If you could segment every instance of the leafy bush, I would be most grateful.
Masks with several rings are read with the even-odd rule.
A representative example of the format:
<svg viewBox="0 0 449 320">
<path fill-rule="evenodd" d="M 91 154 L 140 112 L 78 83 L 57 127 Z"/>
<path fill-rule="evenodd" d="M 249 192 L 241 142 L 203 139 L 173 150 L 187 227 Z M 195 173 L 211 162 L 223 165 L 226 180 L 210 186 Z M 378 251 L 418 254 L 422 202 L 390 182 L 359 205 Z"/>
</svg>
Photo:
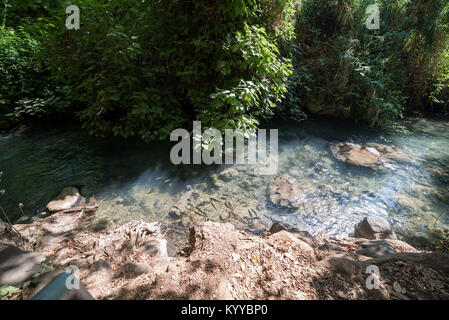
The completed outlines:
<svg viewBox="0 0 449 320">
<path fill-rule="evenodd" d="M 82 13 L 81 29 L 77 31 L 64 29 L 65 15 L 62 6 L 46 21 L 47 31 L 43 40 L 45 47 L 45 62 L 59 81 L 71 87 L 75 96 L 86 106 L 79 114 L 84 125 L 91 133 L 101 135 L 111 132 L 123 136 L 138 136 L 145 140 L 166 139 L 174 128 L 188 125 L 192 119 L 200 119 L 205 125 L 219 128 L 256 128 L 259 119 L 270 116 L 286 90 L 286 80 L 291 71 L 290 62 L 281 57 L 277 47 L 278 41 L 291 38 L 294 34 L 293 24 L 294 0 L 273 1 L 265 0 L 167 1 L 145 2 L 134 0 L 125 2 L 116 0 L 105 2 L 85 0 L 77 3 Z"/>
<path fill-rule="evenodd" d="M 39 55 L 40 47 L 40 43 L 22 28 L 15 29 L 0 27 L 0 74 L 2 74 L 2 81 L 0 84 L 0 115 L 8 120 L 12 122 L 34 118 L 39 118 L 56 115 L 66 110 L 70 105 L 70 100 L 66 94 L 65 88 L 56 86 L 54 82 L 49 79 L 48 74 L 40 70 L 39 64 L 35 58 Z"/>
<path fill-rule="evenodd" d="M 10 120 L 27 120 L 76 113 L 90 133 L 100 135 L 136 136 L 148 141 L 167 138 L 174 128 L 190 126 L 192 120 L 201 120 L 204 125 L 222 129 L 241 129 L 256 128 L 260 121 L 277 113 L 281 117 L 300 121 L 310 114 L 348 118 L 387 128 L 396 127 L 395 121 L 407 110 L 430 107 L 434 111 L 447 110 L 448 92 L 448 55 L 443 53 L 448 44 L 449 6 L 447 0 L 321 0 L 200 0 L 196 1 L 80 0 L 76 2 L 81 11 L 81 30 L 66 30 L 65 25 L 67 1 L 42 0 L 5 2 L 4 15 L 7 27 L 1 30 L 0 69 L 6 76 L 0 87 L 0 124 L 6 113 Z M 365 25 L 367 6 L 376 3 L 380 8 L 381 25 L 379 30 L 368 30 Z"/>
<path fill-rule="evenodd" d="M 449 110 L 449 44 L 448 47 L 443 54 L 441 60 L 440 69 L 438 73 L 439 75 L 436 82 L 434 84 L 433 90 L 430 95 L 431 105 L 432 109 L 435 111 L 441 110 L 448 114 Z"/>
<path fill-rule="evenodd" d="M 348 118 L 378 126 L 391 128 L 406 109 L 423 107 L 428 95 L 429 89 L 438 77 L 438 69 L 441 63 L 441 53 L 448 40 L 448 2 L 439 0 L 420 1 L 412 0 L 386 1 L 382 0 L 374 2 L 380 7 L 380 30 L 369 30 L 365 25 L 366 17 L 366 8 L 374 1 L 361 0 L 327 0 L 323 1 L 303 0 L 296 27 L 297 38 L 290 46 L 290 53 L 293 57 L 295 71 L 290 79 L 288 97 L 281 110 L 291 118 L 303 118 L 303 111 L 316 114 Z"/>
</svg>

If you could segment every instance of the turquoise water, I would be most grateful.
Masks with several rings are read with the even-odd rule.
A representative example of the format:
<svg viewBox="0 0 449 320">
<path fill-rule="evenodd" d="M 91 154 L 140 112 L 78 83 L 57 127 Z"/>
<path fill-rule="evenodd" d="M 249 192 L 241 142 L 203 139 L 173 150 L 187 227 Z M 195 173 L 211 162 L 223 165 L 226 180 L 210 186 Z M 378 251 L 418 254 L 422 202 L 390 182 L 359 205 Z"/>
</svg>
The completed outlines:
<svg viewBox="0 0 449 320">
<path fill-rule="evenodd" d="M 254 166 L 247 165 L 225 166 L 173 166 L 169 159 L 170 144 L 166 143 L 148 144 L 116 138 L 106 139 L 90 137 L 76 127 L 29 128 L 21 132 L 0 135 L 0 169 L 3 173 L 0 188 L 6 191 L 0 198 L 0 203 L 12 220 L 23 219 L 17 203 L 23 203 L 25 214 L 31 219 L 44 210 L 47 202 L 66 185 L 80 186 L 85 197 L 93 196 L 102 202 L 96 216 L 99 226 L 112 226 L 136 219 L 164 222 L 185 231 L 192 223 L 206 219 L 233 223 L 240 228 L 258 231 L 268 228 L 275 221 L 282 221 L 300 229 L 316 233 L 322 231 L 339 238 L 351 233 L 355 224 L 367 215 L 379 215 L 389 220 L 400 237 L 416 245 L 425 246 L 435 238 L 435 230 L 449 228 L 449 121 L 409 119 L 402 123 L 410 130 L 406 135 L 392 134 L 360 126 L 348 125 L 339 121 L 309 120 L 298 124 L 272 123 L 270 127 L 279 129 L 279 173 L 287 173 L 296 179 L 307 197 L 304 205 L 295 210 L 272 207 L 267 198 L 267 185 L 274 176 L 261 176 L 255 173 Z M 363 144 L 372 142 L 396 147 L 408 155 L 409 161 L 393 162 L 384 170 L 375 171 L 338 162 L 329 151 L 329 141 L 338 140 Z M 236 175 L 228 179 L 220 179 L 219 173 L 230 167 L 236 170 Z M 188 208 L 180 215 L 170 214 L 174 206 L 181 207 L 188 202 Z M 223 215 L 223 204 L 233 209 Z"/>
</svg>

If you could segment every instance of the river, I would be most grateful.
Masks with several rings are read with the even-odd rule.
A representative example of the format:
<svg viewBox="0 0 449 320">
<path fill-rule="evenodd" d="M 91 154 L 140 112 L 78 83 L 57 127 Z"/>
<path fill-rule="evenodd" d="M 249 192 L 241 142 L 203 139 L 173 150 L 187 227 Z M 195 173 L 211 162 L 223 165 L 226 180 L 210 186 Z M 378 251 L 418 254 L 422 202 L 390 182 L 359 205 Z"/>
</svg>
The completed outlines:
<svg viewBox="0 0 449 320">
<path fill-rule="evenodd" d="M 298 209 L 282 209 L 271 206 L 267 198 L 267 185 L 273 177 L 254 174 L 254 167 L 247 165 L 233 166 L 237 173 L 232 179 L 218 179 L 218 173 L 231 166 L 173 166 L 169 158 L 170 145 L 166 143 L 145 144 L 141 142 L 116 138 L 103 139 L 89 136 L 79 128 L 67 126 L 35 127 L 17 132 L 0 135 L 0 169 L 3 173 L 0 183 L 0 190 L 5 189 L 5 194 L 0 196 L 0 203 L 12 221 L 24 220 L 17 204 L 21 203 L 28 220 L 36 219 L 51 199 L 64 187 L 70 185 L 80 186 L 84 195 L 103 201 L 95 217 L 99 227 L 118 225 L 136 219 L 163 222 L 187 230 L 190 224 L 206 219 L 234 223 L 237 227 L 256 231 L 268 228 L 275 221 L 282 221 L 301 230 L 306 230 L 314 234 L 321 231 L 336 237 L 347 236 L 352 232 L 355 224 L 367 215 L 377 215 L 387 219 L 401 238 L 417 246 L 424 247 L 436 239 L 435 230 L 449 229 L 449 122 L 443 120 L 409 119 L 402 121 L 409 133 L 396 134 L 361 126 L 349 125 L 340 121 L 308 120 L 298 124 L 273 123 L 268 127 L 279 128 L 279 172 L 288 174 L 296 179 L 306 195 L 306 202 Z M 338 162 L 330 152 L 328 141 L 337 140 L 363 144 L 372 142 L 395 147 L 407 154 L 411 161 L 395 162 L 384 170 L 374 170 Z M 206 197 L 211 202 L 232 202 L 232 206 L 239 208 L 234 215 L 223 216 L 206 206 L 198 212 L 182 217 L 170 214 L 171 209 L 186 197 L 199 197 L 202 202 Z M 194 203 L 200 206 L 205 203 Z"/>
</svg>

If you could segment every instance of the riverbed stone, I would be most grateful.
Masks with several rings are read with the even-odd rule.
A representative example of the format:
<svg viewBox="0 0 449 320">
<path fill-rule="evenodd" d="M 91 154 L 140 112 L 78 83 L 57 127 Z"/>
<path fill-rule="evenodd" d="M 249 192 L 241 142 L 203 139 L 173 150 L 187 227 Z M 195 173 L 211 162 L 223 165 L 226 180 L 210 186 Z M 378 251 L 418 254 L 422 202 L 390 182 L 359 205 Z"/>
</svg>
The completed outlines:
<svg viewBox="0 0 449 320">
<path fill-rule="evenodd" d="M 357 144 L 342 142 L 333 142 L 329 145 L 332 153 L 336 159 L 342 162 L 353 165 L 366 167 L 374 169 L 378 169 L 382 167 L 384 162 L 379 152 L 375 148 L 362 146 Z"/>
<path fill-rule="evenodd" d="M 16 285 L 28 281 L 36 273 L 40 271 L 42 267 L 42 262 L 46 259 L 41 253 L 25 251 L 13 246 L 9 245 L 0 249 L 0 286 L 5 285 Z"/>
<path fill-rule="evenodd" d="M 371 217 L 366 217 L 360 222 L 355 226 L 354 235 L 358 238 L 365 238 L 370 240 L 377 239 L 392 239 L 396 241 L 397 237 L 388 221 L 380 217 L 374 216 L 369 216 Z"/>
<path fill-rule="evenodd" d="M 268 192 L 270 200 L 273 204 L 288 208 L 298 208 L 302 202 L 305 196 L 302 190 L 298 186 L 296 181 L 292 177 L 287 174 L 279 174 L 271 181 L 268 187 Z"/>
<path fill-rule="evenodd" d="M 238 171 L 237 170 L 232 168 L 229 168 L 224 170 L 219 174 L 218 178 L 224 181 L 229 181 L 233 178 L 238 175 Z"/>
<path fill-rule="evenodd" d="M 412 160 L 406 153 L 399 149 L 398 148 L 377 143 L 368 143 L 366 147 L 373 148 L 379 152 L 384 160 L 394 161 L 405 162 L 412 162 Z"/>
<path fill-rule="evenodd" d="M 47 204 L 48 211 L 52 213 L 56 212 L 70 209 L 75 207 L 81 204 L 85 203 L 85 199 L 81 196 L 78 188 L 74 187 L 65 187 L 57 197 Z"/>
</svg>

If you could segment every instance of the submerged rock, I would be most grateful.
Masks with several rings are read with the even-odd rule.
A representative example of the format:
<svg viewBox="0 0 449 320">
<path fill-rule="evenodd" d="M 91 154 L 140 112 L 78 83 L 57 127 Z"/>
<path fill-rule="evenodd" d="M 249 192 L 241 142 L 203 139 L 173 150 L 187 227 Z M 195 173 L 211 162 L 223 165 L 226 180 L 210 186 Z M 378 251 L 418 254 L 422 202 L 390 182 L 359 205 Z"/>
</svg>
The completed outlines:
<svg viewBox="0 0 449 320">
<path fill-rule="evenodd" d="M 398 240 L 389 222 L 382 218 L 378 217 L 370 216 L 365 218 L 355 226 L 355 232 L 354 230 L 355 237 L 360 238 L 364 238 L 372 240 L 375 239 L 389 239 Z"/>
<path fill-rule="evenodd" d="M 232 168 L 230 168 L 223 170 L 218 176 L 221 180 L 225 181 L 229 181 L 233 178 L 238 175 L 238 171 Z"/>
<path fill-rule="evenodd" d="M 366 147 L 355 144 L 342 142 L 332 142 L 330 147 L 332 153 L 337 160 L 353 165 L 367 167 L 374 169 L 378 169 L 382 167 L 384 162 L 379 152 L 375 149 L 370 147 Z"/>
<path fill-rule="evenodd" d="M 293 178 L 286 174 L 279 174 L 271 181 L 268 187 L 268 192 L 270 200 L 273 204 L 288 208 L 295 208 L 299 207 L 302 202 L 304 198 L 304 194 L 302 190 L 298 187 L 296 182 Z"/>
<path fill-rule="evenodd" d="M 368 142 L 367 147 L 372 148 L 378 151 L 381 155 L 384 160 L 389 161 L 411 162 L 412 162 L 412 160 L 407 154 L 395 147 L 389 146 L 384 145 L 376 143 L 369 143 Z"/>
<path fill-rule="evenodd" d="M 65 187 L 61 192 L 56 198 L 47 204 L 47 209 L 52 213 L 73 208 L 85 202 L 85 198 L 80 195 L 78 188 L 74 187 Z"/>
</svg>

